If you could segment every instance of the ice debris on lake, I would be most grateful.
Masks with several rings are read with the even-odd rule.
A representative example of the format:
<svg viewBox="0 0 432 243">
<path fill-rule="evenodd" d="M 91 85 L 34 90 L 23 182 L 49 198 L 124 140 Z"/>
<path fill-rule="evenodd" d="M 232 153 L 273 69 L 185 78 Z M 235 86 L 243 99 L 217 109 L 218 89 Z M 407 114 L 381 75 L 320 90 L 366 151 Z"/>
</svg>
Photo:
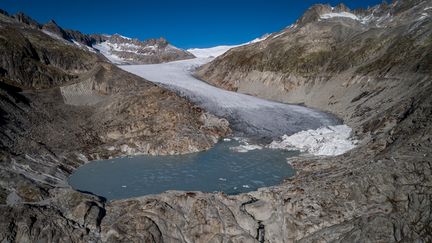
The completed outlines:
<svg viewBox="0 0 432 243">
<path fill-rule="evenodd" d="M 236 140 L 241 143 L 240 144 L 240 145 L 233 147 L 229 148 L 232 150 L 236 152 L 243 153 L 245 153 L 252 150 L 259 150 L 263 148 L 262 146 L 255 144 L 250 144 L 246 139 L 242 138 L 233 138 Z"/>
<path fill-rule="evenodd" d="M 334 156 L 342 154 L 354 148 L 357 141 L 351 138 L 351 128 L 345 125 L 339 125 L 324 127 L 314 130 L 302 131 L 289 136 L 285 135 L 282 137 L 282 141 L 273 141 L 268 148 L 277 149 L 298 150 L 315 155 L 328 156 Z"/>
</svg>

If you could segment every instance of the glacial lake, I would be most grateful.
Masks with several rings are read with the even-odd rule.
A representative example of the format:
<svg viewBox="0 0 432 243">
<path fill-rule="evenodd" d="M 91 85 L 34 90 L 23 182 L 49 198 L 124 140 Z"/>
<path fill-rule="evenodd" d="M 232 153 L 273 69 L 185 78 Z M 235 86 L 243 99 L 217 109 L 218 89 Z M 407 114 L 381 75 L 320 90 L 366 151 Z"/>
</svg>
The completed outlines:
<svg viewBox="0 0 432 243">
<path fill-rule="evenodd" d="M 69 183 L 74 189 L 89 192 L 107 198 L 108 200 L 129 198 L 151 194 L 157 194 L 169 190 L 192 191 L 212 192 L 221 191 L 227 194 L 235 194 L 257 190 L 262 187 L 277 185 L 285 179 L 294 175 L 294 171 L 287 161 L 289 157 L 296 156 L 300 153 L 296 151 L 276 150 L 265 148 L 240 152 L 232 149 L 240 145 L 239 141 L 232 140 L 230 141 L 222 141 L 207 151 L 184 155 L 166 156 L 150 156 L 146 155 L 89 162 L 76 170 L 69 178 Z"/>
</svg>

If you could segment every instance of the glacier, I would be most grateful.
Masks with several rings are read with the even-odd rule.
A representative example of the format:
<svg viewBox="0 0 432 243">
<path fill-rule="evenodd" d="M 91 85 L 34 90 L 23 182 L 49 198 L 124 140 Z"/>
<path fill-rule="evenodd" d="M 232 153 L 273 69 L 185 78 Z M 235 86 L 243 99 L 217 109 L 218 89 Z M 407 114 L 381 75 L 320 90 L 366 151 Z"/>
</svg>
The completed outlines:
<svg viewBox="0 0 432 243">
<path fill-rule="evenodd" d="M 240 153 L 262 148 L 255 143 L 269 143 L 273 141 L 271 147 L 288 149 L 293 147 L 312 154 L 321 155 L 336 155 L 353 147 L 347 144 L 352 144 L 346 129 L 340 129 L 341 121 L 332 115 L 299 105 L 284 104 L 218 88 L 194 77 L 193 72 L 199 67 L 213 60 L 216 55 L 220 54 L 222 48 L 214 48 L 201 51 L 203 57 L 159 64 L 133 65 L 118 65 L 124 70 L 146 79 L 175 92 L 210 112 L 220 117 L 226 118 L 230 122 L 235 137 L 249 137 L 249 141 L 234 149 Z M 318 129 L 333 129 L 333 139 L 326 138 L 322 144 L 301 146 L 290 140 L 295 138 L 302 143 L 298 136 L 304 136 L 306 140 L 311 137 L 314 130 L 321 134 L 324 130 Z M 347 143 L 346 146 L 334 148 L 330 145 L 334 143 Z M 277 146 L 276 141 L 283 137 L 284 141 Z M 291 135 L 295 136 L 287 140 Z"/>
<path fill-rule="evenodd" d="M 215 115 L 226 118 L 231 124 L 234 129 L 240 135 L 244 135 L 262 138 L 277 138 L 286 134 L 293 134 L 302 130 L 315 129 L 325 126 L 336 125 L 340 123 L 338 119 L 329 114 L 305 107 L 297 105 L 290 105 L 266 100 L 244 94 L 229 91 L 221 89 L 206 83 L 194 77 L 193 72 L 196 68 L 212 60 L 212 58 L 194 58 L 196 59 L 183 60 L 160 64 L 140 65 L 120 65 L 122 69 L 156 83 L 176 92 L 182 96 L 186 97 L 194 103 L 202 107 Z"/>
</svg>

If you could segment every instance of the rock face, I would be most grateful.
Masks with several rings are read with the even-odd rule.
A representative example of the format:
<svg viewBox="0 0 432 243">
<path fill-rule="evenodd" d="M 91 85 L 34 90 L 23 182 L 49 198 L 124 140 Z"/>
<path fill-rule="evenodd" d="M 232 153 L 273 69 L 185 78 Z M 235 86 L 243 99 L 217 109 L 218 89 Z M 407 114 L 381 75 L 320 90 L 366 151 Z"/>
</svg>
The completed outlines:
<svg viewBox="0 0 432 243">
<path fill-rule="evenodd" d="M 431 152 L 432 148 L 432 93 L 430 46 L 430 1 L 405 1 L 386 6 L 382 5 L 368 10 L 351 12 L 342 5 L 334 9 L 326 6 L 314 7 L 294 26 L 257 43 L 233 49 L 200 70 L 200 75 L 217 85 L 283 101 L 298 102 L 335 112 L 355 129 L 362 142 L 357 148 L 337 157 L 327 158 L 297 158 L 290 161 L 297 170 L 297 175 L 278 186 L 261 189 L 255 192 L 232 196 L 194 192 L 170 192 L 125 200 L 106 202 L 101 198 L 71 190 L 66 184 L 66 176 L 87 159 L 76 152 L 89 156 L 110 157 L 109 149 L 103 149 L 109 144 L 116 148 L 123 145 L 139 148 L 143 137 L 150 136 L 150 140 L 173 132 L 193 141 L 212 141 L 213 134 L 223 134 L 226 123 L 204 113 L 176 96 L 129 74 L 123 73 L 109 63 L 99 62 L 78 73 L 75 79 L 55 83 L 51 89 L 19 91 L 12 81 L 1 82 L 0 95 L 0 174 L 0 241 L 9 242 L 228 242 L 431 242 L 432 174 Z M 166 128 L 174 119 L 182 129 Z M 368 16 L 377 19 L 367 25 L 361 22 Z M 125 127 L 113 118 L 118 116 L 127 120 Z M 165 111 L 154 107 L 176 107 Z M 139 97 L 149 102 L 134 101 L 134 97 Z M 154 142 L 154 148 L 165 149 Z M 381 17 L 391 14 L 388 21 Z"/>
</svg>

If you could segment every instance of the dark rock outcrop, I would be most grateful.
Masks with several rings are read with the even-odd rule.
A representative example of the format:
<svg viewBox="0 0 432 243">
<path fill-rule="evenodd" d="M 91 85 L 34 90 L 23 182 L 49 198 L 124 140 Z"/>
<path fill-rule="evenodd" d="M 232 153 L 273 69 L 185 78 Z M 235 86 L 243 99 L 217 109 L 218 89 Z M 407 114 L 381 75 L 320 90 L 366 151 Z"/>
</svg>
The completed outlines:
<svg viewBox="0 0 432 243">
<path fill-rule="evenodd" d="M 18 13 L 14 15 L 13 14 L 13 19 L 14 18 L 21 23 L 28 25 L 34 28 L 38 28 L 38 29 L 42 27 L 39 23 L 30 17 L 25 14 L 21 12 Z M 7 16 L 9 15 L 5 12 Z"/>
</svg>

